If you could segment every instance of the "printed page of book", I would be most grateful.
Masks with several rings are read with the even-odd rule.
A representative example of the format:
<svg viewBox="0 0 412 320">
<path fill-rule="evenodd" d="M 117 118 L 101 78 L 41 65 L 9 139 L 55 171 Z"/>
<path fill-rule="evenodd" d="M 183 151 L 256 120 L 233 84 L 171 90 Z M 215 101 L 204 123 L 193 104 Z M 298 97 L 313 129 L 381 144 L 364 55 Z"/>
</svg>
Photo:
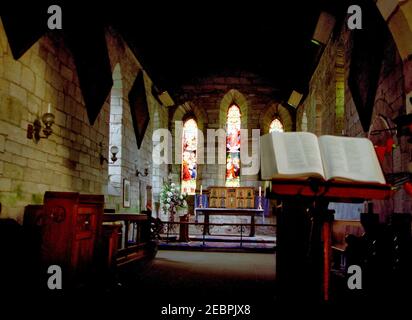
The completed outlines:
<svg viewBox="0 0 412 320">
<path fill-rule="evenodd" d="M 326 179 L 348 180 L 360 182 L 380 183 L 385 184 L 385 179 L 383 174 L 372 143 L 369 139 L 365 138 L 342 137 L 326 135 L 319 137 L 319 144 L 324 167 L 325 175 Z"/>
<path fill-rule="evenodd" d="M 321 156 L 316 135 L 305 132 L 274 132 L 262 137 L 260 147 L 262 151 L 262 177 L 267 179 L 274 178 L 300 178 L 315 177 L 324 178 Z M 266 149 L 271 149 L 274 151 L 266 151 Z"/>
<path fill-rule="evenodd" d="M 278 173 L 274 151 L 273 139 L 271 134 L 267 134 L 260 137 L 260 149 L 261 171 L 261 178 L 264 180 L 271 180 L 274 176 L 278 174 Z"/>
</svg>

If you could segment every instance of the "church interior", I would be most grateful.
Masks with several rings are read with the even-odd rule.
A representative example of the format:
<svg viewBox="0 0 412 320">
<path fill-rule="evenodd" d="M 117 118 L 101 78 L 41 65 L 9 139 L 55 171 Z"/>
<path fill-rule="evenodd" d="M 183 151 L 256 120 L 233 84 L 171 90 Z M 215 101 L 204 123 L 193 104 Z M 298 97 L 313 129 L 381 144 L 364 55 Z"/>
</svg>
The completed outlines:
<svg viewBox="0 0 412 320">
<path fill-rule="evenodd" d="M 189 304 L 250 305 L 237 312 L 253 311 L 254 315 L 274 314 L 273 304 L 292 301 L 309 302 L 322 305 L 406 298 L 412 284 L 412 0 L 279 1 L 271 4 L 205 4 L 201 7 L 172 3 L 131 4 L 124 2 L 80 6 L 69 2 L 46 3 L 14 4 L 0 10 L 0 292 L 38 292 L 50 297 L 97 292 L 113 297 L 124 295 L 157 304 L 153 314 L 173 314 L 173 308 L 162 311 L 164 306 Z M 386 183 L 377 185 L 307 179 L 266 179 L 261 164 L 279 169 L 274 156 L 266 157 L 262 136 L 278 137 L 295 132 L 313 133 L 313 137 L 329 136 L 368 139 Z M 347 169 L 356 171 L 358 155 L 346 154 L 354 159 Z"/>
</svg>

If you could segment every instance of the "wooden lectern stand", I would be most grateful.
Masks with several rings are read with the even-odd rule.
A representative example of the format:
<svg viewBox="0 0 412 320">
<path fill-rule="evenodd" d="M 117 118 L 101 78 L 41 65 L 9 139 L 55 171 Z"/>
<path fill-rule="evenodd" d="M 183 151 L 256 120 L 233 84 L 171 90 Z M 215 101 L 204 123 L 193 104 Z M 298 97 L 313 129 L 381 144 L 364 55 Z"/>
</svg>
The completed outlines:
<svg viewBox="0 0 412 320">
<path fill-rule="evenodd" d="M 272 180 L 272 189 L 268 197 L 288 202 L 290 204 L 283 207 L 287 211 L 293 211 L 296 205 L 306 204 L 312 207 L 317 218 L 313 220 L 321 232 L 321 236 L 323 239 L 323 252 L 322 297 L 325 302 L 329 300 L 330 273 L 331 265 L 331 224 L 333 220 L 333 211 L 327 209 L 329 202 L 338 202 L 359 203 L 366 200 L 379 199 L 381 200 L 390 198 L 394 192 L 390 185 L 362 183 L 326 181 L 310 178 L 305 180 L 297 179 L 278 179 Z M 284 212 L 284 214 L 295 214 L 295 212 Z M 286 230 L 292 233 L 296 230 Z M 279 240 L 282 241 L 281 236 Z"/>
</svg>

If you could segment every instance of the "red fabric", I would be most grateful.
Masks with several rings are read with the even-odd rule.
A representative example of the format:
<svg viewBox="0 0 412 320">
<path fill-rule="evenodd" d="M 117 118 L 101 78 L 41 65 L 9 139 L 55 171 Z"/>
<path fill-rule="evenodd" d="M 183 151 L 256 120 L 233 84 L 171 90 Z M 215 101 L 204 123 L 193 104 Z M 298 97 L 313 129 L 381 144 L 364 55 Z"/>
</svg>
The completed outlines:
<svg viewBox="0 0 412 320">
<path fill-rule="evenodd" d="M 408 194 L 412 196 L 412 183 L 410 182 L 405 182 L 403 186 L 405 190 Z"/>
<path fill-rule="evenodd" d="M 382 146 L 375 146 L 375 150 L 380 163 L 382 164 L 385 158 L 385 155 L 387 148 Z"/>
<path fill-rule="evenodd" d="M 184 181 L 192 180 L 191 179 L 191 177 L 190 172 L 188 166 L 186 162 L 184 162 L 183 167 L 183 177 L 182 177 Z"/>
<path fill-rule="evenodd" d="M 389 138 L 386 142 L 386 152 L 388 153 L 392 153 L 393 148 L 395 147 L 393 138 Z"/>
</svg>

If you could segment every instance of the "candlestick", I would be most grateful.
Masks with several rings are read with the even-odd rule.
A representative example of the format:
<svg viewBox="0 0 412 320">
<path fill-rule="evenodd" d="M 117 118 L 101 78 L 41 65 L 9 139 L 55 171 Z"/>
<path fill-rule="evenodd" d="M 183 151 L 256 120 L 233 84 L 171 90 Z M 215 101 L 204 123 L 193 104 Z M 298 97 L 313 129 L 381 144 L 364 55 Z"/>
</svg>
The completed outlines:
<svg viewBox="0 0 412 320">
<path fill-rule="evenodd" d="M 48 113 L 51 113 L 51 103 L 49 103 L 48 106 Z"/>
<path fill-rule="evenodd" d="M 202 184 L 200 187 L 200 195 L 202 195 Z"/>
<path fill-rule="evenodd" d="M 199 198 L 199 203 L 198 207 L 201 208 L 203 208 L 203 199 L 202 194 L 200 194 L 198 200 Z"/>
<path fill-rule="evenodd" d="M 261 197 L 261 186 L 259 186 L 259 197 Z"/>
</svg>

